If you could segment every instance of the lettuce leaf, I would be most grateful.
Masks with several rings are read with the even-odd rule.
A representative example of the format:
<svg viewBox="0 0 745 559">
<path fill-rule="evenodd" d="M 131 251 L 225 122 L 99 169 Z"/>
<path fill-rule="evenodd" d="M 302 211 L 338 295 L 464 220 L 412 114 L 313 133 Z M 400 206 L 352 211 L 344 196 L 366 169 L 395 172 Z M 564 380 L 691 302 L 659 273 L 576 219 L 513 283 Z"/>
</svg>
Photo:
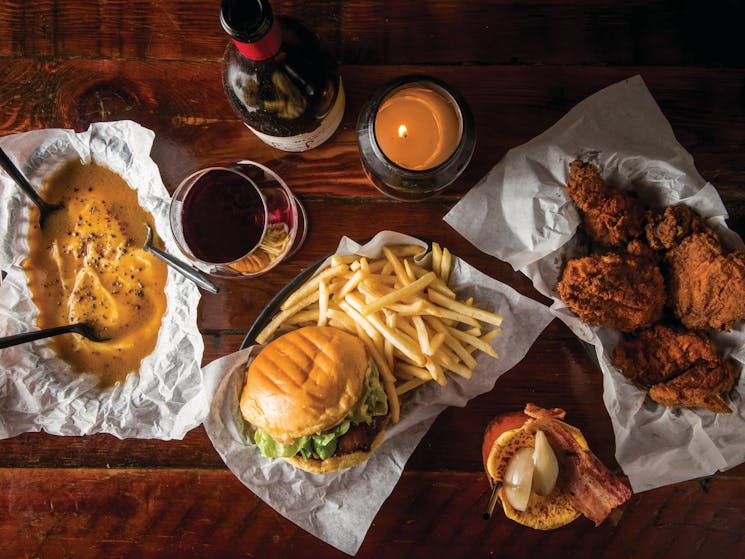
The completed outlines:
<svg viewBox="0 0 745 559">
<path fill-rule="evenodd" d="M 347 418 L 355 424 L 365 423 L 370 424 L 374 415 L 384 415 L 388 413 L 388 404 L 386 394 L 381 382 L 378 368 L 374 361 L 370 359 L 370 366 L 367 372 L 365 379 L 364 395 L 350 411 Z"/>
<path fill-rule="evenodd" d="M 303 447 L 307 444 L 308 437 L 302 437 L 298 439 L 292 445 L 283 444 L 276 441 L 268 434 L 257 427 L 253 436 L 254 442 L 264 456 L 277 458 L 278 457 L 287 458 L 295 455 Z"/>
<path fill-rule="evenodd" d="M 314 454 L 322 460 L 326 459 L 333 455 L 338 445 L 339 438 L 347 432 L 351 426 L 351 422 L 346 420 L 333 429 L 324 432 L 320 434 L 310 436 L 308 442 L 298 449 L 307 461 Z"/>
</svg>

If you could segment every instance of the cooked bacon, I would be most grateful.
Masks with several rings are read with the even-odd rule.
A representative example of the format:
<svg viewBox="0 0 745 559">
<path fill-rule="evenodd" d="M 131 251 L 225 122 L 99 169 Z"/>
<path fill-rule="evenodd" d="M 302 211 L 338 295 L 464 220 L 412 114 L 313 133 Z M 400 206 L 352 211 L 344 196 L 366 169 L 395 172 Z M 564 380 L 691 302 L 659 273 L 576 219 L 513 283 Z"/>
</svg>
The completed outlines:
<svg viewBox="0 0 745 559">
<path fill-rule="evenodd" d="M 549 418 L 564 419 L 566 412 L 560 408 L 544 409 L 532 403 L 527 403 L 524 412 L 528 416 L 535 419 L 542 419 Z"/>
<path fill-rule="evenodd" d="M 568 483 L 567 488 L 574 507 L 597 525 L 603 522 L 614 508 L 626 502 L 632 494 L 629 488 L 624 484 L 590 451 L 583 449 L 560 420 L 565 416 L 565 412 L 557 408 L 546 410 L 532 404 L 527 404 L 524 413 L 532 418 L 523 427 L 531 432 L 542 430 L 546 434 L 564 469 Z"/>
</svg>

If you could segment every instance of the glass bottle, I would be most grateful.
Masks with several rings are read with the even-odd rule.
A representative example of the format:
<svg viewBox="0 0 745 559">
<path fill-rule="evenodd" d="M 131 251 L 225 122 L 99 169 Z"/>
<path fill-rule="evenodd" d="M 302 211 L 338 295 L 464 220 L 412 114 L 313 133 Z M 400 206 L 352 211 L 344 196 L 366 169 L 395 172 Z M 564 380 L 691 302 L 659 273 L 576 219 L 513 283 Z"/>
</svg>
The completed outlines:
<svg viewBox="0 0 745 559">
<path fill-rule="evenodd" d="M 232 39 L 226 49 L 223 61 L 223 82 L 227 96 L 234 110 L 244 122 L 261 140 L 278 149 L 295 152 L 312 149 L 327 140 L 335 131 L 341 122 L 345 106 L 345 96 L 337 62 L 318 37 L 295 19 L 274 15 L 268 0 L 222 0 L 220 18 L 223 27 Z"/>
</svg>

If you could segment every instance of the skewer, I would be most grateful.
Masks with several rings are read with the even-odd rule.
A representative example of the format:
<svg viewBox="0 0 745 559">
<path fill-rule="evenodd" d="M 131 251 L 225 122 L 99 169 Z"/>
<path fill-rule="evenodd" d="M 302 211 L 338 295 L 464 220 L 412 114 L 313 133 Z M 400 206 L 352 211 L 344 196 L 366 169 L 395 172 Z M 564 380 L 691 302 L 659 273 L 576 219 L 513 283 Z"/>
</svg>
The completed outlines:
<svg viewBox="0 0 745 559">
<path fill-rule="evenodd" d="M 486 509 L 483 514 L 483 518 L 486 520 L 489 520 L 493 514 L 498 498 L 498 492 L 502 485 L 501 483 L 495 483 L 492 488 L 492 490 Z"/>
</svg>

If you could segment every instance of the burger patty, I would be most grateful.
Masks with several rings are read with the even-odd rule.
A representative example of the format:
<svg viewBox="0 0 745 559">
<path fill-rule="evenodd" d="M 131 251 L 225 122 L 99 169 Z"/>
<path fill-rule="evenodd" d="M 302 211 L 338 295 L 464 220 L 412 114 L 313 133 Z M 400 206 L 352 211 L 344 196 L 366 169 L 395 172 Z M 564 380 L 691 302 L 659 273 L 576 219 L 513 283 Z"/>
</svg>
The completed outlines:
<svg viewBox="0 0 745 559">
<path fill-rule="evenodd" d="M 388 416 L 384 416 L 373 416 L 371 423 L 367 424 L 363 423 L 355 425 L 350 425 L 348 432 L 339 437 L 337 447 L 332 456 L 337 456 L 359 452 L 369 452 L 376 436 L 384 426 Z M 320 458 L 314 454 L 306 460 L 321 462 Z"/>
<path fill-rule="evenodd" d="M 347 433 L 346 433 L 339 438 L 338 445 L 335 455 L 348 454 L 360 451 L 369 451 L 372 444 L 384 421 L 387 416 L 374 416 L 370 424 L 363 423 L 351 426 Z"/>
</svg>

